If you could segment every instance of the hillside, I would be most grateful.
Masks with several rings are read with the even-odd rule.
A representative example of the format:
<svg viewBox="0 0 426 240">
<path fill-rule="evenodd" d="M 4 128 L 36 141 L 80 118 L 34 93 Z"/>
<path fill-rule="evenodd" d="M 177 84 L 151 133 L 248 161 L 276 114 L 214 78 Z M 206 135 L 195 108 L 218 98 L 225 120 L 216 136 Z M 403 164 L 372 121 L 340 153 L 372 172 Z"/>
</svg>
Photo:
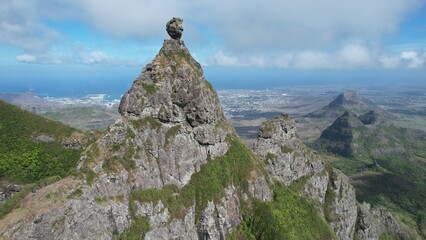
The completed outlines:
<svg viewBox="0 0 426 240">
<path fill-rule="evenodd" d="M 350 176 L 353 184 L 357 191 L 357 200 L 362 201 L 367 201 L 371 203 L 388 207 L 402 219 L 425 236 L 426 206 L 426 152 L 424 146 L 426 146 L 426 133 L 415 130 L 397 127 L 381 117 L 371 112 L 357 117 L 353 114 L 346 112 L 324 131 L 319 138 L 313 145 L 315 149 L 328 152 L 336 155 L 333 165 Z M 378 117 L 381 121 L 375 121 Z"/>
<path fill-rule="evenodd" d="M 61 176 L 65 176 L 69 170 L 75 167 L 79 159 L 82 150 L 78 148 L 83 146 L 83 140 L 84 134 L 61 123 L 47 119 L 26 111 L 18 107 L 0 100 L 0 178 L 7 180 L 26 183 L 36 181 L 46 177 L 57 175 Z"/>
<path fill-rule="evenodd" d="M 76 174 L 43 189 L 23 201 L 23 205 L 0 220 L 0 236 L 9 239 L 216 239 L 374 239 L 390 236 L 401 239 L 411 239 L 416 237 L 401 224 L 385 209 L 372 207 L 365 203 L 358 208 L 354 190 L 346 176 L 328 165 L 315 153 L 298 140 L 294 121 L 285 114 L 262 124 L 253 152 L 241 142 L 222 110 L 217 93 L 205 78 L 200 64 L 193 58 L 180 38 L 183 30 L 181 19 L 174 18 L 167 23 L 167 31 L 172 38 L 164 41 L 162 48 L 152 61 L 144 67 L 128 92 L 124 94 L 119 107 L 121 118 L 107 129 L 103 135 L 83 152 Z M 44 200 L 42 205 L 33 204 L 33 198 Z"/>
<path fill-rule="evenodd" d="M 75 171 L 75 168 L 80 158 L 80 155 L 88 140 L 85 134 L 75 130 L 61 123 L 49 120 L 24 110 L 18 107 L 0 100 L 0 214 L 0 219 L 4 217 L 15 208 L 19 206 L 22 199 L 32 191 L 51 183 L 57 181 Z"/>
</svg>

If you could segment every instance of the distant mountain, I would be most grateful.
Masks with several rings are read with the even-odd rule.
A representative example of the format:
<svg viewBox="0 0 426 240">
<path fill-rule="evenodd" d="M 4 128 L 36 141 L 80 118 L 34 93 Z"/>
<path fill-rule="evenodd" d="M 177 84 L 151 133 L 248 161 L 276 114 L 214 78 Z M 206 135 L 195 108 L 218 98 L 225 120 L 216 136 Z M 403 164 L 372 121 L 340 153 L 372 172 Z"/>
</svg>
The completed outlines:
<svg viewBox="0 0 426 240">
<path fill-rule="evenodd" d="M 426 132 L 397 127 L 375 112 L 371 111 L 358 117 L 353 113 L 346 112 L 338 118 L 322 132 L 321 137 L 312 145 L 315 149 L 338 155 L 338 160 L 334 161 L 333 165 L 350 176 L 357 191 L 358 201 L 365 201 L 386 206 L 399 216 L 424 236 L 426 235 Z"/>
<path fill-rule="evenodd" d="M 305 115 L 297 120 L 300 129 L 300 136 L 302 140 L 312 142 L 319 138 L 323 131 L 339 117 L 346 112 L 348 112 L 356 118 L 369 112 L 373 112 L 375 115 L 369 120 L 379 121 L 383 118 L 394 119 L 394 116 L 373 102 L 359 95 L 354 91 L 345 91 L 336 97 L 325 106 L 320 109 L 316 110 Z M 362 121 L 368 121 L 366 118 Z"/>
<path fill-rule="evenodd" d="M 349 90 L 344 92 L 340 94 L 332 101 L 328 105 L 321 109 L 308 114 L 307 117 L 322 118 L 330 118 L 335 119 L 346 111 L 360 115 L 365 113 L 369 111 L 373 111 L 379 113 L 383 115 L 388 115 L 385 110 L 376 105 L 375 103 L 365 98 L 360 96 L 354 91 Z"/>
</svg>

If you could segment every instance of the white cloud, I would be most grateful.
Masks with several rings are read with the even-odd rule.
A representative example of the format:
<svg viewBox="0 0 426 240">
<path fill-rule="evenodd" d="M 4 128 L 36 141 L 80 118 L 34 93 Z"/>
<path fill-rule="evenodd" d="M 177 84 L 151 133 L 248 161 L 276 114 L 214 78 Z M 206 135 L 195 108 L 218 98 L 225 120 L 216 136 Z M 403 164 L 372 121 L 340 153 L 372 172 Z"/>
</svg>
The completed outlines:
<svg viewBox="0 0 426 240">
<path fill-rule="evenodd" d="M 222 52 L 224 51 L 219 51 L 209 58 L 208 57 L 207 63 L 208 65 L 212 64 L 213 65 L 225 66 L 234 67 L 239 67 L 244 65 L 242 61 L 235 56 L 228 55 L 224 53 Z"/>
<path fill-rule="evenodd" d="M 173 16 L 179 16 L 184 18 L 185 28 L 204 34 L 205 30 L 198 27 L 202 26 L 215 33 L 226 46 L 226 51 L 253 51 L 269 49 L 316 49 L 342 43 L 349 39 L 360 39 L 367 42 L 376 40 L 384 34 L 391 33 L 396 30 L 401 19 L 420 4 L 420 0 L 366 0 L 350 1 L 328 0 L 302 0 L 298 1 L 286 0 L 270 0 L 266 2 L 262 0 L 233 0 L 199 1 L 189 0 L 179 1 L 167 0 L 163 1 L 151 0 L 69 0 L 81 8 L 86 20 L 102 31 L 119 36 L 159 37 L 167 36 L 164 30 L 165 23 Z M 189 36 L 184 33 L 184 38 Z"/>
<path fill-rule="evenodd" d="M 328 0 L 302 0 L 298 1 L 286 0 L 270 0 L 266 2 L 261 0 L 253 0 L 249 2 L 242 0 L 218 0 L 216 1 L 198 1 L 195 6 L 206 11 L 199 11 L 195 18 L 212 27 L 232 50 L 239 51 L 273 49 L 318 49 L 342 43 L 349 39 L 359 39 L 363 41 L 375 41 L 384 34 L 391 33 L 396 30 L 402 17 L 407 14 L 419 4 L 419 0 L 377 0 L 373 1 L 367 0 L 350 1 Z"/>
<path fill-rule="evenodd" d="M 292 61 L 292 66 L 299 68 L 336 68 L 337 63 L 333 65 L 332 57 L 328 54 L 323 52 L 313 51 L 305 51 L 295 54 L 295 57 L 293 63 Z"/>
<path fill-rule="evenodd" d="M 37 60 L 36 56 L 31 55 L 27 54 L 24 54 L 16 56 L 16 61 L 26 63 L 33 63 Z"/>
<path fill-rule="evenodd" d="M 424 66 L 426 62 L 426 51 L 422 54 L 419 53 L 415 51 L 403 51 L 397 54 L 389 55 L 389 54 L 381 57 L 380 60 L 381 65 L 385 68 L 402 68 L 415 69 L 424 67 Z"/>
<path fill-rule="evenodd" d="M 97 50 L 91 51 L 84 50 L 76 52 L 77 57 L 71 60 L 66 56 L 60 57 L 51 46 L 62 39 L 61 34 L 45 23 L 51 20 L 55 21 L 65 19 L 72 21 L 78 20 L 112 36 L 145 40 L 152 38 L 166 38 L 165 23 L 173 16 L 183 17 L 185 30 L 183 38 L 190 41 L 201 41 L 203 46 L 213 49 L 223 49 L 208 57 L 200 57 L 205 64 L 240 67 L 249 66 L 267 67 L 265 66 L 304 68 L 344 68 L 381 66 L 387 68 L 403 67 L 410 68 L 424 67 L 425 55 L 408 53 L 396 55 L 378 55 L 377 50 L 384 53 L 381 38 L 398 30 L 401 20 L 422 4 L 422 0 L 365 0 L 351 1 L 329 0 L 302 0 L 298 1 L 286 0 L 250 0 L 226 0 L 206 1 L 184 0 L 180 1 L 172 0 L 159 1 L 155 0 L 66 0 L 62 1 L 50 0 L 0 0 L 0 44 L 7 44 L 20 48 L 25 53 L 35 57 L 34 63 L 55 63 L 76 62 L 84 64 L 132 64 L 120 57 L 110 56 L 104 51 Z M 25 63 L 25 58 L 18 58 Z"/>
<path fill-rule="evenodd" d="M 398 68 L 400 65 L 400 57 L 398 56 L 382 56 L 379 60 L 381 64 L 384 68 L 390 68 L 388 69 Z"/>
<path fill-rule="evenodd" d="M 401 53 L 401 57 L 402 61 L 406 64 L 407 68 L 419 68 L 423 66 L 425 62 L 425 59 L 423 55 L 423 57 L 418 55 L 418 53 L 414 51 L 405 51 Z"/>
<path fill-rule="evenodd" d="M 55 41 L 61 38 L 61 35 L 57 32 L 43 24 L 43 19 L 49 17 L 50 10 L 55 5 L 53 1 L 46 1 L 32 0 L 34 1 L 18 0 L 11 1 L 7 0 L 0 0 L 0 4 L 2 7 L 0 9 L 0 44 L 8 44 L 20 48 L 25 51 L 39 52 L 45 50 Z M 49 6 L 48 2 L 52 5 L 50 8 L 45 6 Z"/>
<path fill-rule="evenodd" d="M 89 64 L 87 65 L 96 64 L 108 63 L 112 60 L 111 59 L 106 53 L 101 51 L 100 51 L 97 50 L 86 53 L 87 52 L 83 52 L 80 54 L 81 62 L 84 64 Z"/>
<path fill-rule="evenodd" d="M 371 59 L 369 50 L 365 47 L 360 45 L 352 44 L 344 47 L 339 53 L 339 55 L 341 59 L 344 63 L 349 65 L 352 66 L 367 66 L 371 63 Z"/>
<path fill-rule="evenodd" d="M 15 58 L 16 61 L 23 63 L 45 64 L 56 64 L 73 63 L 72 58 L 68 56 L 64 56 L 54 55 L 48 53 L 34 54 L 29 54 L 25 53 L 17 56 Z"/>
<path fill-rule="evenodd" d="M 151 37 L 167 36 L 165 29 L 166 22 L 173 16 L 181 16 L 183 12 L 182 8 L 186 5 L 188 6 L 185 2 L 169 0 L 157 1 L 159 0 L 124 0 L 120 1 L 112 0 L 70 0 L 70 2 L 80 8 L 83 14 L 82 18 L 92 24 L 101 31 L 120 37 L 133 36 L 144 38 Z"/>
<path fill-rule="evenodd" d="M 312 50 L 308 51 L 300 51 L 291 53 L 287 53 L 279 55 L 254 55 L 240 54 L 242 55 L 227 53 L 220 51 L 207 59 L 207 62 L 211 65 L 238 67 L 264 67 L 293 68 L 307 68 L 330 69 L 344 68 L 365 67 L 374 67 L 375 61 L 373 60 L 369 49 L 361 45 L 355 44 L 349 44 L 340 49 L 330 53 L 329 52 Z"/>
</svg>

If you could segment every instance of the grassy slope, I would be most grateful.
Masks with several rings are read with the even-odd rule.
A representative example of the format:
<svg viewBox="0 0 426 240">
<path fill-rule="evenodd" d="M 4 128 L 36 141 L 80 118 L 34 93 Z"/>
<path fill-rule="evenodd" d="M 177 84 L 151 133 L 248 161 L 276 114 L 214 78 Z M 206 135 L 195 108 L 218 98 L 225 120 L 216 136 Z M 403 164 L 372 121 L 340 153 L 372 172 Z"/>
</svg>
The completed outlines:
<svg viewBox="0 0 426 240">
<path fill-rule="evenodd" d="M 36 181 L 46 177 L 57 175 L 64 176 L 70 169 L 76 165 L 80 155 L 80 150 L 67 149 L 63 148 L 61 141 L 66 138 L 71 136 L 76 130 L 58 122 L 52 121 L 21 109 L 4 101 L 0 101 L 0 179 L 6 179 L 17 182 L 27 183 Z M 52 142 L 36 142 L 31 139 L 40 135 L 47 135 L 56 139 Z"/>
</svg>

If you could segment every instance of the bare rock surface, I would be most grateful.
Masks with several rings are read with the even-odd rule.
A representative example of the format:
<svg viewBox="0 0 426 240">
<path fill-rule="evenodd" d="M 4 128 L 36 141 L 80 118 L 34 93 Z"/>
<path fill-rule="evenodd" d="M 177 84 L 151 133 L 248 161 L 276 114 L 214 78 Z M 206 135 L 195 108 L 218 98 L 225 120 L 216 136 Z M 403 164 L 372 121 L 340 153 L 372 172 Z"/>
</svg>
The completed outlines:
<svg viewBox="0 0 426 240">
<path fill-rule="evenodd" d="M 358 239 L 379 239 L 382 234 L 387 233 L 395 237 L 395 239 L 420 239 L 420 237 L 416 236 L 408 230 L 408 228 L 399 222 L 394 218 L 390 212 L 383 208 L 372 208 L 370 204 L 366 203 L 359 204 L 357 227 L 355 235 Z"/>
</svg>

